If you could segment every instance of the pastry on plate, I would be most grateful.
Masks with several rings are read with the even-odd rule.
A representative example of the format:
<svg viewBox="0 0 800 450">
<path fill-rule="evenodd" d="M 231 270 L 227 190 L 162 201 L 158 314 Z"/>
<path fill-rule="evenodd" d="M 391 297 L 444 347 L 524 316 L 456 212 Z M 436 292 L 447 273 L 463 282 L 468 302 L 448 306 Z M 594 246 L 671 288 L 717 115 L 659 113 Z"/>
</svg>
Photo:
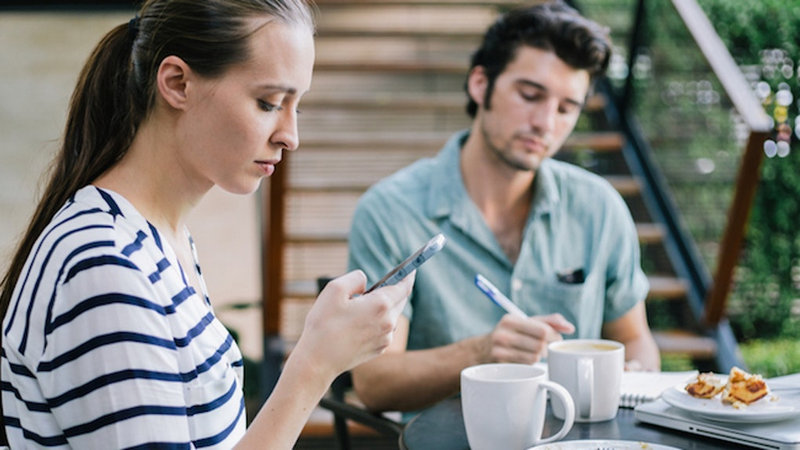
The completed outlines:
<svg viewBox="0 0 800 450">
<path fill-rule="evenodd" d="M 722 392 L 726 385 L 714 373 L 709 372 L 698 374 L 697 378 L 686 385 L 685 388 L 686 392 L 693 397 L 700 398 L 711 398 Z"/>
<path fill-rule="evenodd" d="M 761 375 L 755 374 L 750 374 L 736 367 L 732 367 L 729 377 L 721 398 L 724 402 L 736 405 L 737 401 L 746 404 L 750 404 L 766 396 L 768 392 L 767 386 Z"/>
</svg>

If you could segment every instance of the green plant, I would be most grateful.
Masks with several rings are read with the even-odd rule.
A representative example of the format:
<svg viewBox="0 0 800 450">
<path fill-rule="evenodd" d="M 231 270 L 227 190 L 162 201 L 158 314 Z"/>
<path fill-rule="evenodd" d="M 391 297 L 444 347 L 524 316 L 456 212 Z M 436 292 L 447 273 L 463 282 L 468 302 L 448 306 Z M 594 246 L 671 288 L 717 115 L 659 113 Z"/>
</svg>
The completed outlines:
<svg viewBox="0 0 800 450">
<path fill-rule="evenodd" d="M 795 131 L 800 111 L 795 99 L 800 98 L 800 0 L 742 0 L 735 2 L 724 0 L 699 0 L 702 6 L 739 65 L 744 68 L 756 90 L 760 91 L 767 113 L 771 114 L 777 124 L 783 124 L 784 140 L 790 140 L 794 149 L 782 157 L 765 159 L 762 169 L 762 177 L 749 223 L 744 252 L 736 276 L 736 285 L 730 300 L 731 323 L 740 340 L 775 337 L 800 337 L 800 313 L 797 306 L 800 295 L 800 236 L 797 225 L 797 218 L 800 214 L 800 173 L 796 170 L 800 162 L 800 147 Z M 783 91 L 783 99 L 778 101 L 778 91 Z"/>
<path fill-rule="evenodd" d="M 762 374 L 765 377 L 771 377 L 785 375 L 800 372 L 800 340 L 792 339 L 773 339 L 771 340 L 753 340 L 740 345 L 740 350 L 747 365 L 750 372 Z"/>
</svg>

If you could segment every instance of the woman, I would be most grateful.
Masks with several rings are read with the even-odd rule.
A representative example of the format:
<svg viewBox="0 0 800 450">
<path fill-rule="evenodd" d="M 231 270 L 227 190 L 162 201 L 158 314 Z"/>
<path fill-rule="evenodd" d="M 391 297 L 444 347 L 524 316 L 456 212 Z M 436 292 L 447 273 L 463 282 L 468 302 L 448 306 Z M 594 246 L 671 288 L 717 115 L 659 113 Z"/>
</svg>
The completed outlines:
<svg viewBox="0 0 800 450">
<path fill-rule="evenodd" d="M 309 88 L 314 57 L 312 16 L 302 0 L 147 0 L 134 20 L 112 30 L 99 44 L 84 67 L 72 99 L 63 142 L 48 185 L 2 284 L 2 399 L 5 428 L 12 448 L 39 447 L 110 448 L 157 448 L 229 447 L 291 448 L 310 413 L 336 375 L 380 353 L 388 345 L 397 318 L 410 291 L 414 278 L 360 297 L 365 285 L 364 273 L 354 272 L 334 280 L 321 294 L 307 318 L 304 332 L 289 357 L 274 392 L 245 433 L 240 351 L 211 310 L 191 239 L 184 225 L 188 212 L 213 185 L 240 194 L 255 192 L 262 178 L 272 174 L 284 151 L 298 147 L 296 108 L 301 97 Z"/>
</svg>

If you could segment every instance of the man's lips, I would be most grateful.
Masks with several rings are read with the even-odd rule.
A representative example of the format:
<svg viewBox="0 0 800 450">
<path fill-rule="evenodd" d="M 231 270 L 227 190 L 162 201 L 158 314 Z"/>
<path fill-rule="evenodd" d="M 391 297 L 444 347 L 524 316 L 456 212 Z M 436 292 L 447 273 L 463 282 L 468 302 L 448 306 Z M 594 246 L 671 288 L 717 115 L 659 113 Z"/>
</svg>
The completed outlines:
<svg viewBox="0 0 800 450">
<path fill-rule="evenodd" d="M 519 139 L 523 146 L 527 151 L 538 153 L 546 153 L 548 149 L 548 145 L 546 141 L 542 139 L 534 138 L 529 138 L 521 137 Z"/>
</svg>

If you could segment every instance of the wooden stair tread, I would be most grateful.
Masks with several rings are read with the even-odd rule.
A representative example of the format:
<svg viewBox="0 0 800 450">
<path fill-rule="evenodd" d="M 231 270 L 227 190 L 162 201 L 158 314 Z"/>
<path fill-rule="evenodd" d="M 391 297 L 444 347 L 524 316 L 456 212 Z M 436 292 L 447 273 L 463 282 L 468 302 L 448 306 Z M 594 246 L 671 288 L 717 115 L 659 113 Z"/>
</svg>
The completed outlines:
<svg viewBox="0 0 800 450">
<path fill-rule="evenodd" d="M 385 36 L 412 37 L 418 40 L 430 37 L 441 38 L 465 38 L 474 40 L 476 46 L 487 28 L 497 16 L 497 9 L 494 5 L 480 4 L 461 4 L 456 8 L 450 5 L 423 4 L 415 5 L 393 4 L 373 4 L 368 7 L 364 5 L 341 5 L 335 8 L 327 8 L 324 14 L 319 15 L 317 25 L 317 39 L 324 39 L 331 36 Z M 452 20 L 454 13 L 458 15 L 458 20 Z"/>
<path fill-rule="evenodd" d="M 669 298 L 686 295 L 687 286 L 685 282 L 677 278 L 658 275 L 648 275 L 648 279 L 651 287 L 648 297 L 658 297 Z M 284 287 L 285 297 L 299 299 L 306 299 L 316 297 L 316 282 L 313 280 L 287 280 Z"/>
<path fill-rule="evenodd" d="M 682 279 L 670 276 L 660 275 L 648 275 L 648 280 L 650 284 L 650 290 L 648 294 L 648 298 L 668 299 L 677 299 L 685 297 L 687 295 L 688 289 L 687 283 Z"/>
<path fill-rule="evenodd" d="M 301 154 L 303 149 L 318 148 L 330 149 L 339 148 L 353 149 L 358 148 L 373 150 L 377 149 L 396 148 L 434 147 L 437 151 L 453 133 L 435 131 L 405 132 L 367 131 L 356 133 L 350 131 L 328 132 L 315 132 L 310 130 L 302 136 L 300 144 Z M 590 149 L 596 151 L 619 151 L 624 143 L 624 137 L 621 133 L 614 131 L 601 131 L 599 132 L 574 132 L 566 141 L 561 151 L 568 151 L 580 149 Z"/>
<path fill-rule="evenodd" d="M 512 7 L 519 4 L 516 2 L 505 0 L 316 0 L 315 3 L 321 7 L 351 6 L 356 5 L 363 6 L 398 5 L 448 5 L 452 6 L 469 5 L 493 5 L 499 7 Z"/>
<path fill-rule="evenodd" d="M 654 330 L 653 335 L 659 349 L 662 354 L 666 354 L 687 355 L 696 359 L 708 359 L 713 358 L 717 351 L 717 344 L 713 338 L 703 336 L 684 330 Z"/>
<path fill-rule="evenodd" d="M 351 166 L 333 161 L 329 167 L 320 163 L 315 167 L 305 167 L 303 171 L 293 170 L 290 173 L 291 189 L 297 191 L 311 192 L 318 191 L 324 191 L 332 193 L 362 192 L 381 179 L 410 164 L 419 159 L 412 156 L 403 159 L 399 154 L 397 166 L 390 166 L 376 162 L 365 161 Z M 607 181 L 624 197 L 636 196 L 640 191 L 640 185 L 633 177 L 613 176 L 606 176 Z M 329 171 L 334 171 L 339 176 L 332 176 Z M 341 174 L 349 174 L 351 177 L 342 177 Z"/>
<path fill-rule="evenodd" d="M 409 73 L 421 72 L 432 73 L 455 74 L 465 74 L 468 69 L 467 63 L 428 61 L 376 61 L 372 60 L 354 61 L 328 60 L 322 59 L 315 62 L 314 71 L 337 71 L 341 72 L 354 71 Z"/>
<path fill-rule="evenodd" d="M 637 235 L 641 244 L 653 244 L 663 242 L 666 233 L 664 228 L 661 224 L 655 223 L 636 223 Z"/>
<path fill-rule="evenodd" d="M 312 91 L 302 98 L 301 109 L 306 110 L 310 108 L 331 109 L 349 109 L 358 110 L 387 109 L 405 111 L 417 111 L 421 109 L 430 110 L 439 110 L 464 111 L 466 103 L 466 97 L 463 92 L 441 93 L 437 94 L 401 92 L 389 92 L 339 91 Z M 601 95 L 593 95 L 588 98 L 584 109 L 593 111 L 602 109 L 606 103 L 605 97 Z"/>
<path fill-rule="evenodd" d="M 343 243 L 347 241 L 348 237 L 348 228 L 336 229 L 326 225 L 319 228 L 307 228 L 287 233 L 286 241 L 292 243 Z M 651 243 L 658 242 L 663 239 L 664 234 L 663 227 L 657 224 L 647 223 L 637 223 L 636 226 L 640 243 Z"/>
</svg>

